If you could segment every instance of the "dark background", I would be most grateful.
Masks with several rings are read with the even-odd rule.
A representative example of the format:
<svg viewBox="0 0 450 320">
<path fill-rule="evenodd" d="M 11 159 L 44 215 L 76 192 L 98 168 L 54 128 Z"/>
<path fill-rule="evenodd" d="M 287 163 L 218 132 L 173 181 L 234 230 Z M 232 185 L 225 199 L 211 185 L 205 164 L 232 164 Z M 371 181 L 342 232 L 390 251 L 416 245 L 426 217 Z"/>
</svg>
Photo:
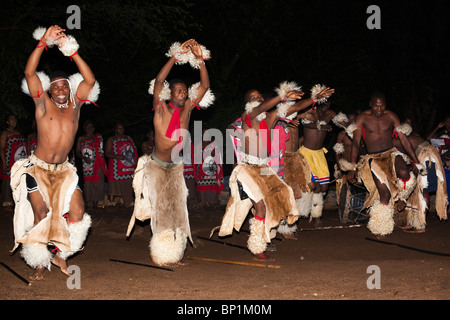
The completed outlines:
<svg viewBox="0 0 450 320">
<path fill-rule="evenodd" d="M 448 111 L 446 95 L 449 72 L 449 50 L 444 47 L 448 39 L 448 12 L 444 1 L 284 1 L 261 0 L 257 1 L 199 1 L 183 0 L 161 1 L 21 1 L 7 3 L 2 3 L 0 24 L 1 40 L 0 63 L 1 109 L 0 118 L 3 129 L 7 114 L 14 113 L 19 121 L 19 128 L 24 135 L 30 132 L 34 109 L 32 99 L 21 92 L 20 87 L 27 58 L 38 43 L 31 37 L 35 27 L 56 24 L 67 29 L 66 22 L 72 13 L 66 13 L 67 7 L 73 3 L 81 8 L 81 29 L 67 30 L 80 44 L 79 53 L 91 67 L 101 87 L 101 92 L 97 107 L 91 104 L 83 107 L 80 123 L 89 118 L 95 121 L 97 130 L 105 139 L 112 134 L 115 121 L 123 121 L 125 133 L 133 137 L 138 148 L 152 122 L 151 97 L 147 92 L 149 84 L 167 60 L 165 54 L 172 43 L 194 38 L 211 51 L 212 59 L 206 63 L 211 78 L 211 88 L 216 97 L 215 104 L 207 110 L 194 111 L 191 121 L 203 120 L 203 127 L 223 130 L 240 115 L 244 108 L 243 93 L 252 87 L 272 95 L 279 83 L 286 80 L 295 81 L 302 86 L 307 96 L 313 84 L 320 83 L 335 88 L 332 107 L 336 111 L 350 112 L 367 108 L 371 91 L 379 90 L 386 94 L 388 108 L 397 113 L 400 118 L 413 117 L 417 131 L 425 136 L 433 129 Z M 77 72 L 75 65 L 55 47 L 44 52 L 38 69 L 49 73 L 55 69 L 62 69 L 71 74 Z M 199 73 L 188 65 L 174 67 L 168 78 L 183 78 L 189 85 L 199 81 Z M 365 24 L 370 15 L 366 10 L 373 3 L 381 8 L 381 30 L 369 30 Z M 327 140 L 327 147 L 333 146 L 336 129 Z"/>
</svg>

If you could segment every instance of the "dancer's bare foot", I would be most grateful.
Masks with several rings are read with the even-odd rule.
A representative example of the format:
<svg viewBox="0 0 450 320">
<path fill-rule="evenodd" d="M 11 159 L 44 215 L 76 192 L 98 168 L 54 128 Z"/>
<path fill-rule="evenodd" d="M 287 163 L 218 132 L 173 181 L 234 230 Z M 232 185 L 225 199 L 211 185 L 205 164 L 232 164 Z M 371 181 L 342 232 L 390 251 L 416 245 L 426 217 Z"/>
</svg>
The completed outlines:
<svg viewBox="0 0 450 320">
<path fill-rule="evenodd" d="M 316 218 L 314 221 L 314 225 L 316 228 L 321 227 L 323 226 L 323 222 L 322 222 L 321 218 Z"/>
<path fill-rule="evenodd" d="M 67 269 L 67 265 L 66 260 L 62 259 L 57 253 L 52 260 L 52 264 L 59 267 L 62 273 L 66 274 L 67 276 L 71 276 Z"/>
<path fill-rule="evenodd" d="M 252 257 L 253 260 L 260 261 L 275 261 L 275 259 L 271 257 L 264 253 L 260 253 L 262 254 L 254 254 Z"/>
<path fill-rule="evenodd" d="M 426 229 L 422 228 L 424 229 L 419 229 L 411 227 L 412 228 L 406 229 L 405 229 L 402 231 L 409 233 L 422 233 L 426 232 Z"/>
<path fill-rule="evenodd" d="M 161 265 L 162 267 L 169 268 L 175 268 L 180 266 L 184 266 L 188 265 L 188 261 L 187 263 L 184 259 L 175 263 L 169 263 Z"/>
<path fill-rule="evenodd" d="M 288 234 L 283 233 L 282 236 L 283 234 L 284 238 L 292 240 L 298 240 L 298 239 L 295 233 L 286 233 Z"/>
<path fill-rule="evenodd" d="M 43 280 L 44 278 L 45 267 L 37 267 L 33 273 L 33 274 L 29 276 L 29 279 L 32 281 L 36 281 Z"/>
</svg>

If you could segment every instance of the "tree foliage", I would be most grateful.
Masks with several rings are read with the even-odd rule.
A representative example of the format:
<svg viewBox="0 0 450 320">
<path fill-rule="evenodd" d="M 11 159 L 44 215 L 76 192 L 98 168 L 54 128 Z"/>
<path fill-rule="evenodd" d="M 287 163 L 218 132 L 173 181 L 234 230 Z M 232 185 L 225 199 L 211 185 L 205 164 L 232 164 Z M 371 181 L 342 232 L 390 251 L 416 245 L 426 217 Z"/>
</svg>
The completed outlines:
<svg viewBox="0 0 450 320">
<path fill-rule="evenodd" d="M 443 45 L 448 28 L 441 0 L 428 3 L 417 10 L 406 1 L 384 2 L 380 3 L 382 30 L 368 30 L 366 8 L 372 3 L 366 0 L 345 2 L 285 0 L 220 1 L 216 0 L 129 1 L 111 0 L 103 1 L 78 2 L 81 10 L 81 30 L 66 30 L 80 42 L 80 53 L 92 68 L 101 87 L 99 108 L 91 105 L 83 107 L 82 117 L 96 120 L 98 129 L 106 136 L 112 133 L 113 122 L 122 121 L 128 134 L 141 140 L 152 122 L 151 99 L 147 91 L 150 80 L 154 78 L 166 60 L 165 54 L 172 42 L 194 38 L 211 51 L 212 59 L 207 64 L 216 101 L 213 107 L 205 111 L 194 111 L 192 120 L 203 120 L 205 127 L 224 129 L 242 113 L 244 104 L 243 93 L 251 87 L 268 94 L 274 94 L 273 89 L 281 82 L 287 80 L 298 82 L 307 94 L 314 84 L 322 83 L 337 89 L 332 108 L 346 112 L 367 108 L 369 94 L 375 90 L 384 90 L 388 98 L 388 107 L 398 113 L 401 118 L 412 115 L 421 134 L 427 134 L 446 110 L 443 85 L 448 79 L 447 52 Z M 0 76 L 2 113 L 1 120 L 9 113 L 14 113 L 25 130 L 29 128 L 34 108 L 32 101 L 19 90 L 26 61 L 37 42 L 30 37 L 36 27 L 57 24 L 65 27 L 68 16 L 66 9 L 72 3 L 18 0 L 6 6 L 1 20 L 2 48 L 0 52 L 1 70 Z M 45 51 L 39 68 L 48 72 L 55 68 L 65 69 L 69 73 L 77 72 L 72 63 L 55 48 Z M 176 66 L 169 76 L 183 78 L 189 83 L 198 82 L 198 72 L 187 66 Z"/>
</svg>

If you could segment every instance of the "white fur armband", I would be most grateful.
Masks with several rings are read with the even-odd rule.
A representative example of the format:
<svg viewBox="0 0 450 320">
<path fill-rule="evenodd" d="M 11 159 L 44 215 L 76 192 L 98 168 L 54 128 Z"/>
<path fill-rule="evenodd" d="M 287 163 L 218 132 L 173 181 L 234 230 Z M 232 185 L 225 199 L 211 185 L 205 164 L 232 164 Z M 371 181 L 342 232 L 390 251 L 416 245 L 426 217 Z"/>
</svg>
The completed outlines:
<svg viewBox="0 0 450 320">
<path fill-rule="evenodd" d="M 319 93 L 323 91 L 323 90 L 327 88 L 325 85 L 324 85 L 317 84 L 313 86 L 311 90 L 311 98 L 319 103 L 323 103 L 327 101 L 327 100 L 331 95 L 331 94 L 323 98 L 318 98 Z"/>
<path fill-rule="evenodd" d="M 277 105 L 277 115 L 281 118 L 287 118 L 291 120 L 298 114 L 296 112 L 287 117 L 287 113 L 290 107 L 296 103 L 293 101 L 285 101 L 287 102 L 282 102 L 278 104 Z"/>
<path fill-rule="evenodd" d="M 208 89 L 201 100 L 198 104 L 201 108 L 205 109 L 212 105 L 215 99 L 215 97 L 212 91 L 208 87 Z M 198 82 L 194 84 L 188 89 L 188 98 L 192 100 L 196 100 L 198 93 L 198 88 L 201 84 L 202 83 Z"/>
<path fill-rule="evenodd" d="M 245 110 L 247 114 L 251 112 L 254 108 L 260 105 L 260 102 L 258 101 L 255 101 L 251 102 L 247 102 L 245 106 Z M 255 118 L 259 121 L 261 121 L 265 119 L 266 117 L 266 113 L 264 112 L 260 114 Z"/>
<path fill-rule="evenodd" d="M 280 83 L 279 87 L 275 89 L 275 90 L 277 94 L 280 98 L 282 100 L 288 100 L 286 97 L 287 93 L 291 91 L 302 91 L 301 86 L 298 86 L 297 83 L 293 82 L 283 81 L 285 82 Z"/>
<path fill-rule="evenodd" d="M 338 143 L 340 142 L 336 143 L 333 147 L 333 151 L 334 150 L 336 154 L 342 154 L 346 151 L 345 150 L 343 143 Z"/>
<path fill-rule="evenodd" d="M 36 74 L 39 78 L 41 82 L 44 92 L 47 92 L 50 88 L 50 81 L 49 76 L 42 71 L 38 71 L 40 72 L 36 72 Z M 26 94 L 30 96 L 31 96 L 28 86 L 28 85 L 25 78 L 23 78 L 21 85 L 21 90 Z"/>
<path fill-rule="evenodd" d="M 166 81 L 164 81 L 164 85 L 159 94 L 159 99 L 165 101 L 170 100 L 171 92 L 169 83 Z M 149 94 L 153 95 L 154 93 L 154 86 L 156 79 L 154 79 L 150 81 L 150 85 L 148 91 Z"/>
<path fill-rule="evenodd" d="M 405 134 L 407 136 L 409 136 L 411 133 L 413 129 L 412 128 L 408 123 L 403 123 L 401 124 L 395 128 L 395 131 L 398 132 Z"/>
<path fill-rule="evenodd" d="M 73 55 L 78 51 L 79 47 L 79 45 L 76 40 L 73 36 L 69 35 L 59 47 L 59 49 L 64 55 L 69 57 Z"/>
<path fill-rule="evenodd" d="M 33 38 L 38 41 L 40 41 L 43 36 L 44 36 L 47 29 L 43 27 L 38 27 L 34 30 L 33 34 Z M 52 38 L 48 38 L 46 44 L 47 47 L 51 47 L 58 43 L 57 42 Z"/>
<path fill-rule="evenodd" d="M 199 69 L 202 62 L 211 58 L 210 51 L 203 46 L 204 45 L 199 45 L 202 51 L 202 59 L 197 59 L 190 49 L 188 52 L 183 53 L 184 50 L 179 42 L 174 42 L 171 46 L 166 54 L 167 57 L 175 57 L 176 63 L 180 65 L 188 63 L 195 69 Z"/>
<path fill-rule="evenodd" d="M 97 80 L 94 85 L 90 91 L 86 101 L 85 102 L 86 104 L 90 104 L 91 102 L 95 103 L 98 99 L 100 92 L 100 86 Z M 84 80 L 83 76 L 79 73 L 74 73 L 76 74 L 71 75 L 68 79 L 72 88 L 74 89 L 75 94 L 76 94 L 78 86 Z"/>
<path fill-rule="evenodd" d="M 344 113 L 340 112 L 332 119 L 332 122 L 337 126 L 343 128 L 345 128 L 346 127 L 342 124 L 348 122 L 348 118 L 347 117 Z"/>
<path fill-rule="evenodd" d="M 354 123 L 352 123 L 348 125 L 345 130 L 347 135 L 351 138 L 349 139 L 353 139 L 353 133 L 357 128 L 356 124 Z"/>
</svg>

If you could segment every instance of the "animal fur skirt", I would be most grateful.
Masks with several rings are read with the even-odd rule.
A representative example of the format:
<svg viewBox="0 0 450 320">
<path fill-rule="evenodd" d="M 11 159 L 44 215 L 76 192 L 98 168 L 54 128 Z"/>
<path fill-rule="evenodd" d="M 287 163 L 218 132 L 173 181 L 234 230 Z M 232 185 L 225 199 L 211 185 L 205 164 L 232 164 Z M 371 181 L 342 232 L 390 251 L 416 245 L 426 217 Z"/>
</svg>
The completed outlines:
<svg viewBox="0 0 450 320">
<path fill-rule="evenodd" d="M 133 214 L 128 227 L 127 236 L 129 236 L 133 228 L 136 219 L 143 221 L 150 219 L 152 234 L 149 247 L 152 260 L 159 265 L 165 265 L 177 263 L 183 258 L 187 242 L 187 238 L 192 242 L 188 215 L 187 202 L 188 191 L 186 185 L 183 174 L 184 168 L 183 163 L 171 166 L 164 166 L 155 161 L 149 156 L 144 155 L 139 160 L 135 172 L 133 183 L 133 187 L 135 194 L 135 202 Z"/>
</svg>

